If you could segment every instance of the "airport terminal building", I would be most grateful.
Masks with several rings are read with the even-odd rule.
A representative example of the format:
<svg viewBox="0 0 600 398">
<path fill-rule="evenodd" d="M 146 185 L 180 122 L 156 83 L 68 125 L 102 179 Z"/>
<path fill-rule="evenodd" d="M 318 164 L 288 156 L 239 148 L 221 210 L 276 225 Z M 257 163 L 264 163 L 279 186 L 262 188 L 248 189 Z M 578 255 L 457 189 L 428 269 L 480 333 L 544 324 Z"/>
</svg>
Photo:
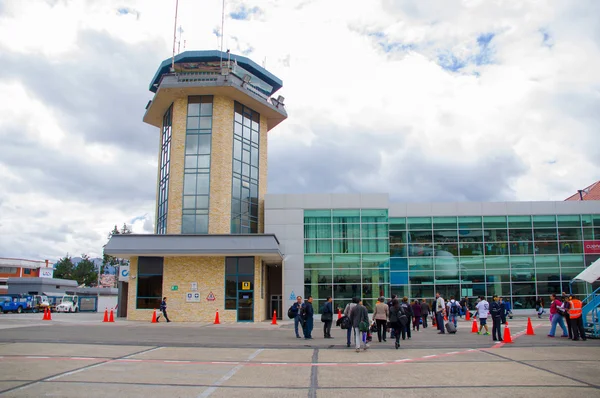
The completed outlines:
<svg viewBox="0 0 600 398">
<path fill-rule="evenodd" d="M 149 85 L 155 97 L 147 104 L 144 121 L 159 130 L 155 234 L 143 235 L 114 235 L 106 245 L 105 254 L 130 259 L 129 281 L 123 283 L 119 307 L 125 309 L 127 319 L 148 321 L 164 296 L 168 297 L 169 316 L 175 321 L 213 322 L 217 310 L 222 322 L 255 322 L 270 319 L 275 309 L 280 319 L 297 295 L 314 296 L 317 311 L 328 295 L 333 297 L 335 306 L 344 306 L 353 296 L 360 296 L 371 309 L 377 297 L 394 295 L 432 299 L 437 291 L 448 296 L 504 295 L 516 309 L 533 308 L 536 297 L 569 290 L 569 281 L 600 255 L 600 201 L 473 203 L 394 203 L 384 194 L 267 195 L 267 132 L 288 118 L 283 97 L 275 94 L 283 85 L 281 80 L 246 57 L 215 51 L 187 51 L 163 62 Z M 587 293 L 591 287 L 577 282 L 571 286 L 575 293 Z"/>
</svg>

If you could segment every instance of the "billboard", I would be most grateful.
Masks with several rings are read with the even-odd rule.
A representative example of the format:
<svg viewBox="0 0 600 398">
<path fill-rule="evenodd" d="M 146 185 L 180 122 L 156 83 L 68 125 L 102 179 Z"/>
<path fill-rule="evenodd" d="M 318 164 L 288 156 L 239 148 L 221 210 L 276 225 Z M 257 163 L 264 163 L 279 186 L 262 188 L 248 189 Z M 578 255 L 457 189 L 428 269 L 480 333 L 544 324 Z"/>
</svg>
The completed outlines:
<svg viewBox="0 0 600 398">
<path fill-rule="evenodd" d="M 46 278 L 53 278 L 53 274 L 54 270 L 53 268 L 39 268 L 39 277 Z"/>
<path fill-rule="evenodd" d="M 588 241 L 584 241 L 584 253 L 587 254 L 600 254 L 600 240 L 592 240 Z"/>
</svg>

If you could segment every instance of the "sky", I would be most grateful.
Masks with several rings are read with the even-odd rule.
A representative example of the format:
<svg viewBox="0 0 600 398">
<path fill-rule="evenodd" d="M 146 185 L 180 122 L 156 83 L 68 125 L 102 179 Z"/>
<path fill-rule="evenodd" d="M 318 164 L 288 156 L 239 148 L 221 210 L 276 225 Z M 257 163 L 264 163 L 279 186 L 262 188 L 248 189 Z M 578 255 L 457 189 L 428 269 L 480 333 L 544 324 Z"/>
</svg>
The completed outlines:
<svg viewBox="0 0 600 398">
<path fill-rule="evenodd" d="M 234 53 L 246 55 L 282 79 L 288 119 L 269 133 L 268 193 L 388 193 L 393 201 L 497 201 L 562 200 L 600 178 L 600 2 L 593 0 L 564 1 L 456 0 L 425 1 L 395 0 L 226 0 L 223 45 Z M 135 233 L 152 233 L 154 222 L 159 130 L 142 122 L 145 106 L 153 95 L 147 88 L 161 61 L 170 57 L 173 50 L 175 0 L 0 0 L 0 257 L 55 260 L 68 254 L 99 256 L 113 226 L 128 223 Z M 220 49 L 222 0 L 179 0 L 176 51 Z"/>
</svg>

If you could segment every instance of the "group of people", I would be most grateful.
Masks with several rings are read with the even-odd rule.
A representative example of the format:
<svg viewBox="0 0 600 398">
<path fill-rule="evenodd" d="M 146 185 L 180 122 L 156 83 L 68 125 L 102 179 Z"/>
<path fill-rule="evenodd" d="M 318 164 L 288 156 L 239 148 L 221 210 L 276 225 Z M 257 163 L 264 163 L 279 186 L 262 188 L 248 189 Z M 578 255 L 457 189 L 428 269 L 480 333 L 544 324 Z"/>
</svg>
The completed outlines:
<svg viewBox="0 0 600 398">
<path fill-rule="evenodd" d="M 585 333 L 582 311 L 583 305 L 581 301 L 574 296 L 563 293 L 560 299 L 554 293 L 550 297 L 551 301 L 550 308 L 550 316 L 551 328 L 548 337 L 555 337 L 557 324 L 561 327 L 563 333 L 561 337 L 572 339 L 574 341 L 583 340 L 587 340 Z"/>
</svg>

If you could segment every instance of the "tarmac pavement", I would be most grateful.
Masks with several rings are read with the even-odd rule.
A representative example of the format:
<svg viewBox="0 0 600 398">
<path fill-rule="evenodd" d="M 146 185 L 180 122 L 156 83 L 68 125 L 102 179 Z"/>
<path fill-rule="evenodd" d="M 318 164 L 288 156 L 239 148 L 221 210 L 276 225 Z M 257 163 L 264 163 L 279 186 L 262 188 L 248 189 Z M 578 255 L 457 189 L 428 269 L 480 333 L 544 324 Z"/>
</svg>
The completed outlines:
<svg viewBox="0 0 600 398">
<path fill-rule="evenodd" d="M 358 353 L 346 346 L 345 330 L 332 329 L 333 339 L 322 339 L 321 322 L 315 322 L 314 340 L 296 339 L 291 322 L 224 325 L 173 322 L 156 324 L 119 320 L 114 323 L 102 323 L 102 314 L 53 314 L 53 321 L 41 321 L 41 314 L 0 315 L 0 395 L 8 397 L 105 397 L 111 395 L 131 397 L 390 397 L 402 395 L 418 397 L 460 396 L 466 398 L 492 394 L 499 397 L 561 397 L 579 394 L 589 397 L 600 396 L 600 340 L 574 341 L 562 338 L 548 338 L 549 322 L 532 318 L 536 336 L 525 335 L 526 317 L 509 321 L 514 344 L 497 344 L 488 336 L 471 334 L 471 322 L 461 321 L 457 335 L 439 335 L 432 327 L 413 334 L 412 339 L 401 341 L 401 349 L 394 350 L 392 338 L 385 343 L 372 342 L 369 350 Z"/>
</svg>

